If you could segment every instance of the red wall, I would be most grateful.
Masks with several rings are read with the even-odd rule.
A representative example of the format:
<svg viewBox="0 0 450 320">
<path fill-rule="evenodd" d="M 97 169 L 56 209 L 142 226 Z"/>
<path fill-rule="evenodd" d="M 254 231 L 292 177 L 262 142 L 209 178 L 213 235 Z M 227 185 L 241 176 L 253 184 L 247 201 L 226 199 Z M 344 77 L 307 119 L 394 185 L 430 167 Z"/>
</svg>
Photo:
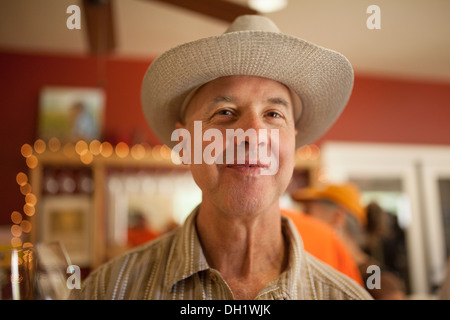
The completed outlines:
<svg viewBox="0 0 450 320">
<path fill-rule="evenodd" d="M 450 83 L 436 83 L 373 78 L 367 76 L 357 75 L 351 98 L 346 108 L 339 119 L 329 131 L 318 142 L 329 140 L 365 142 L 406 143 L 417 144 L 437 144 L 450 145 Z"/>
<path fill-rule="evenodd" d="M 0 99 L 2 114 L 0 133 L 1 148 L 0 153 L 1 164 L 0 169 L 1 182 L 0 187 L 0 224 L 10 224 L 10 213 L 15 210 L 21 211 L 24 202 L 15 179 L 17 172 L 26 171 L 25 161 L 20 154 L 20 147 L 25 143 L 33 143 L 36 137 L 39 91 L 44 86 L 102 86 L 106 93 L 106 107 L 104 119 L 104 138 L 112 142 L 124 141 L 131 143 L 134 136 L 138 135 L 151 144 L 159 143 L 147 126 L 142 114 L 140 102 L 140 87 L 143 76 L 151 60 L 140 60 L 106 57 L 59 56 L 20 54 L 0 52 Z M 444 84 L 383 79 L 357 75 L 352 96 L 347 107 L 337 122 L 318 143 L 329 140 L 369 142 L 381 142 L 439 144 L 450 145 L 450 83 Z"/>
</svg>

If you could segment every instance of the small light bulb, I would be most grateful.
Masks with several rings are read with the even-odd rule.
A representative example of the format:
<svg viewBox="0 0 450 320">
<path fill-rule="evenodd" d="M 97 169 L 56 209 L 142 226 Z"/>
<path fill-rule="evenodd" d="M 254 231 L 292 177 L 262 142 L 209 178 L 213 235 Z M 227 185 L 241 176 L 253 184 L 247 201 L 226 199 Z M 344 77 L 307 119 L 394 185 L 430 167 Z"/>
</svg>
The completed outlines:
<svg viewBox="0 0 450 320">
<path fill-rule="evenodd" d="M 284 9 L 287 5 L 288 0 L 249 0 L 248 3 L 249 7 L 261 13 L 268 13 L 278 11 Z"/>
</svg>

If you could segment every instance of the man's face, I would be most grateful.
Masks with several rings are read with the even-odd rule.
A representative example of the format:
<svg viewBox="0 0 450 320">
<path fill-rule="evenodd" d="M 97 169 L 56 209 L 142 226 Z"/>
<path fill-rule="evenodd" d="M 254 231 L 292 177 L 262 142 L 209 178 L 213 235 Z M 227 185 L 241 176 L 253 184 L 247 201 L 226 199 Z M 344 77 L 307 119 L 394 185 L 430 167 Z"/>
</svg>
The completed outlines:
<svg viewBox="0 0 450 320">
<path fill-rule="evenodd" d="M 303 211 L 308 214 L 318 219 L 323 221 L 328 224 L 334 228 L 337 227 L 337 213 L 338 207 L 330 203 L 317 200 L 312 200 L 303 202 Z"/>
<path fill-rule="evenodd" d="M 294 166 L 295 142 L 296 133 L 292 102 L 289 90 L 283 85 L 275 81 L 259 77 L 243 76 L 230 76 L 216 79 L 202 86 L 196 93 L 188 105 L 185 115 L 185 124 L 177 126 L 186 128 L 191 133 L 191 150 L 195 148 L 194 143 L 200 141 L 194 137 L 194 121 L 200 121 L 202 125 L 202 134 L 209 129 L 215 129 L 221 132 L 224 139 L 222 153 L 226 153 L 226 148 L 234 147 L 234 164 L 224 160 L 222 164 L 207 164 L 203 161 L 199 164 L 191 164 L 191 171 L 196 182 L 203 193 L 203 201 L 221 210 L 238 214 L 256 213 L 268 208 L 276 203 L 279 197 L 285 190 L 291 178 Z M 267 130 L 267 140 L 258 140 L 257 145 L 244 142 L 246 161 L 254 148 L 264 146 L 273 150 L 278 148 L 278 170 L 275 174 L 267 175 L 261 174 L 264 166 L 245 164 L 237 165 L 236 150 L 238 142 L 234 141 L 227 146 L 225 139 L 227 129 L 242 130 L 254 129 L 258 133 L 262 128 Z M 212 142 L 202 141 L 202 151 Z M 270 133 L 278 131 L 278 136 Z"/>
</svg>

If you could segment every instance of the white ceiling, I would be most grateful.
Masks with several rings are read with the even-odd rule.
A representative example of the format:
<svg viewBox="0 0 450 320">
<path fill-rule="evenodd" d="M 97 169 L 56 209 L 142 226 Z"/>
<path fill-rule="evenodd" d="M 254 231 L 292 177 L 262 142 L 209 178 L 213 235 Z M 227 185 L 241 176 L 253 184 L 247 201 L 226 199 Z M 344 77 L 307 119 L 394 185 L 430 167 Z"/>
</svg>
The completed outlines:
<svg viewBox="0 0 450 320">
<path fill-rule="evenodd" d="M 287 8 L 281 11 L 265 15 L 271 18 L 284 33 L 294 35 L 341 52 L 350 60 L 357 72 L 385 76 L 450 82 L 450 0 L 290 0 Z M 119 56 L 146 58 L 153 57 L 178 44 L 200 38 L 223 33 L 227 27 L 227 23 L 182 9 L 173 6 L 147 0 L 113 0 L 116 38 L 117 46 L 115 54 Z M 88 52 L 86 29 L 82 21 L 82 30 L 67 30 L 66 21 L 69 16 L 65 11 L 70 4 L 78 4 L 81 8 L 80 0 L 0 0 L 0 49 L 31 52 L 84 54 Z M 381 10 L 381 30 L 369 30 L 366 26 L 366 21 L 369 16 L 366 12 L 367 6 L 377 4 Z M 230 0 L 240 2 L 246 0 Z"/>
</svg>

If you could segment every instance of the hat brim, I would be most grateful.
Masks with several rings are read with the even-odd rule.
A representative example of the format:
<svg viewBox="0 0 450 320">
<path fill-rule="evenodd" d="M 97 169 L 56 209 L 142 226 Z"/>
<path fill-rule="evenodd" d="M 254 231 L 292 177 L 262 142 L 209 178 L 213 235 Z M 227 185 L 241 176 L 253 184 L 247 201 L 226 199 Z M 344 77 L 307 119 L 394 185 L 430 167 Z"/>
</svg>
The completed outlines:
<svg viewBox="0 0 450 320">
<path fill-rule="evenodd" d="M 319 200 L 326 200 L 331 201 L 343 207 L 350 213 L 354 215 L 362 225 L 366 225 L 366 217 L 364 207 L 358 204 L 353 203 L 351 198 L 341 194 L 338 194 L 324 190 L 317 189 L 313 187 L 298 189 L 291 194 L 292 199 L 299 202 L 303 202 Z"/>
<path fill-rule="evenodd" d="M 282 83 L 298 94 L 302 103 L 302 113 L 296 124 L 297 131 L 296 148 L 314 141 L 324 134 L 338 118 L 348 101 L 353 87 L 353 70 L 348 60 L 340 53 L 316 45 L 296 37 L 275 32 L 259 31 L 238 31 L 202 39 L 180 45 L 164 53 L 153 61 L 145 74 L 142 85 L 141 96 L 144 114 L 152 130 L 163 143 L 172 148 L 177 142 L 170 141 L 176 123 L 180 120 L 180 109 L 186 97 L 193 89 L 217 78 L 233 75 L 247 75 L 268 78 Z"/>
</svg>

